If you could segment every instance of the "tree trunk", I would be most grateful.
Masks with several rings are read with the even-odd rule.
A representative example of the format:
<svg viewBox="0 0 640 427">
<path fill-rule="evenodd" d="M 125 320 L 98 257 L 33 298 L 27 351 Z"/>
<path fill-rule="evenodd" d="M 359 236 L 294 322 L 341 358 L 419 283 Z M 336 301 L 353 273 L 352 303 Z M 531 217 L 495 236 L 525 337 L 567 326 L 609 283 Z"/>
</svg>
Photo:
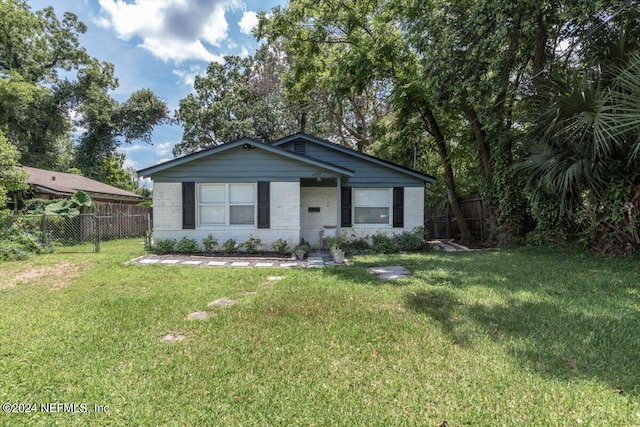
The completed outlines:
<svg viewBox="0 0 640 427">
<path fill-rule="evenodd" d="M 464 243 L 469 243 L 474 241 L 474 239 L 460 205 L 455 185 L 454 175 L 449 157 L 445 138 L 440 129 L 437 121 L 431 110 L 427 108 L 422 108 L 421 113 L 422 119 L 428 132 L 434 137 L 440 158 L 443 164 L 445 175 L 445 180 L 448 198 L 451 205 L 452 210 L 461 233 L 461 241 Z"/>
</svg>

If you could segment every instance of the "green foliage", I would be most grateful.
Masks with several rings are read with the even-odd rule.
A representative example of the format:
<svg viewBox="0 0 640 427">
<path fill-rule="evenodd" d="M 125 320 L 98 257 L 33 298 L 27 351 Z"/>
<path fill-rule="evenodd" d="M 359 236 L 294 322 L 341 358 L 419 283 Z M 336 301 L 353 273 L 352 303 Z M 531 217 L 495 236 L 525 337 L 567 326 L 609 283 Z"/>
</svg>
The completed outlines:
<svg viewBox="0 0 640 427">
<path fill-rule="evenodd" d="M 214 249 L 218 244 L 218 240 L 212 234 L 208 234 L 202 241 L 202 244 L 204 248 L 205 252 L 210 253 L 214 251 Z"/>
<path fill-rule="evenodd" d="M 362 238 L 348 239 L 342 246 L 344 253 L 350 255 L 358 255 L 369 254 L 373 253 L 373 249 L 368 242 L 368 237 Z"/>
<path fill-rule="evenodd" d="M 303 257 L 310 252 L 310 244 L 303 239 L 302 239 L 300 243 L 295 247 L 293 251 L 299 259 L 305 258 Z"/>
<path fill-rule="evenodd" d="M 195 77 L 194 91 L 181 101 L 175 116 L 184 129 L 182 141 L 174 149 L 174 155 L 189 153 L 243 137 L 255 138 L 261 141 L 270 141 L 303 130 L 312 132 L 319 136 L 324 136 L 327 131 L 322 129 L 322 122 L 327 113 L 314 102 L 301 102 L 299 98 L 290 98 L 286 96 L 281 77 L 289 65 L 284 54 L 278 51 L 278 44 L 262 45 L 253 57 L 225 56 L 223 64 L 215 62 L 210 63 L 205 75 Z"/>
<path fill-rule="evenodd" d="M 327 247 L 332 251 L 342 249 L 342 247 L 345 243 L 347 241 L 346 237 L 345 237 L 341 235 L 340 236 L 336 236 L 327 238 L 326 241 Z"/>
<path fill-rule="evenodd" d="M 171 254 L 176 252 L 177 240 L 175 239 L 166 239 L 160 240 L 155 241 L 150 251 L 157 254 Z"/>
<path fill-rule="evenodd" d="M 231 239 L 226 240 L 222 245 L 222 249 L 224 253 L 229 254 L 233 254 L 237 252 L 238 250 L 238 245 L 236 241 L 236 240 L 231 238 Z"/>
<path fill-rule="evenodd" d="M 20 216 L 16 217 L 6 212 L 0 214 L 0 260 L 6 261 L 21 260 L 27 259 L 33 254 L 39 254 L 52 251 L 53 247 L 45 247 L 42 243 L 43 238 L 42 233 L 41 224 L 39 220 L 34 221 L 33 218 Z"/>
<path fill-rule="evenodd" d="M 200 247 L 195 239 L 184 236 L 176 242 L 175 247 L 175 251 L 178 253 L 189 254 L 196 253 L 200 252 Z"/>
<path fill-rule="evenodd" d="M 291 252 L 290 247 L 287 241 L 283 239 L 280 238 L 273 242 L 271 246 L 273 250 L 280 254 L 286 254 Z"/>
<path fill-rule="evenodd" d="M 246 252 L 250 254 L 256 253 L 258 249 L 262 244 L 262 240 L 257 238 L 255 238 L 251 235 L 250 235 L 247 241 L 243 242 L 241 246 L 244 250 Z"/>
<path fill-rule="evenodd" d="M 27 188 L 27 173 L 17 167 L 20 157 L 20 152 L 6 140 L 0 129 L 0 212 L 4 210 L 8 200 L 6 195 L 10 191 L 19 191 Z"/>
<path fill-rule="evenodd" d="M 92 207 L 92 200 L 89 195 L 82 191 L 77 191 L 68 199 L 61 199 L 55 202 L 47 204 L 45 207 L 44 212 L 49 215 L 57 215 L 67 217 L 73 217 L 79 215 L 82 208 Z"/>
<path fill-rule="evenodd" d="M 422 252 L 430 250 L 430 246 L 425 240 L 425 231 L 423 227 L 417 227 L 410 231 L 406 231 L 396 235 L 392 238 L 401 252 Z"/>
<path fill-rule="evenodd" d="M 400 250 L 394 238 L 382 233 L 378 233 L 372 236 L 373 245 L 373 249 L 375 253 L 382 254 L 391 254 L 398 253 Z"/>
</svg>

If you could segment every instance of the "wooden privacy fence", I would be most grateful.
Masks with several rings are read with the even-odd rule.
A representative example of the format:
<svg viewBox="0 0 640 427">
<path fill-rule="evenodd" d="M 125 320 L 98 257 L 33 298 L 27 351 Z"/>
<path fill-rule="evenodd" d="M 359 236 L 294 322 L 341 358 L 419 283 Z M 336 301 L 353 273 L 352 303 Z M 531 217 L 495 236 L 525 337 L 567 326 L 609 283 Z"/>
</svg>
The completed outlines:
<svg viewBox="0 0 640 427">
<path fill-rule="evenodd" d="M 489 212 L 486 204 L 482 196 L 478 195 L 468 195 L 459 198 L 462 212 L 466 219 L 472 234 L 475 238 L 481 241 L 485 240 L 488 236 L 488 224 Z M 447 209 L 433 209 L 425 212 L 425 230 L 428 231 L 431 238 L 445 239 L 454 238 L 460 236 L 460 231 L 455 218 L 448 207 Z"/>
</svg>

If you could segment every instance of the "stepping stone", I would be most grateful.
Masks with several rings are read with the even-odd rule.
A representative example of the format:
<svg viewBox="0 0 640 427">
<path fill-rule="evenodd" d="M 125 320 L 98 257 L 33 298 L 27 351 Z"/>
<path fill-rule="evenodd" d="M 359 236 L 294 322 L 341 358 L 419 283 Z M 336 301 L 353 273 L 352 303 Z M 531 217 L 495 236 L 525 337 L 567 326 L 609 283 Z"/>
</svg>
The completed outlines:
<svg viewBox="0 0 640 427">
<path fill-rule="evenodd" d="M 254 265 L 257 267 L 270 267 L 274 266 L 274 263 L 272 262 L 258 262 Z"/>
<path fill-rule="evenodd" d="M 231 265 L 233 267 L 246 267 L 250 265 L 250 263 L 248 262 L 232 262 Z"/>
<path fill-rule="evenodd" d="M 205 320 L 209 317 L 209 313 L 206 311 L 198 311 L 192 313 L 187 316 L 187 320 Z"/>
<path fill-rule="evenodd" d="M 410 276 L 411 272 L 405 268 L 401 266 L 384 266 L 382 267 L 374 267 L 366 269 L 368 272 L 377 276 L 383 280 L 393 280 Z"/>
<path fill-rule="evenodd" d="M 208 306 L 230 306 L 234 305 L 237 301 L 227 298 L 221 298 L 214 301 L 208 303 Z"/>
<path fill-rule="evenodd" d="M 181 341 L 185 339 L 185 335 L 180 333 L 172 334 L 174 333 L 167 333 L 162 339 L 162 341 L 169 342 L 177 342 Z"/>
<path fill-rule="evenodd" d="M 161 264 L 176 264 L 180 262 L 180 260 L 171 259 L 168 259 L 160 261 Z"/>
<path fill-rule="evenodd" d="M 222 266 L 226 265 L 227 262 L 225 261 L 211 261 L 206 264 L 208 266 Z"/>
<path fill-rule="evenodd" d="M 286 268 L 296 267 L 299 265 L 296 263 L 283 263 L 279 265 L 281 266 L 279 267 Z"/>
<path fill-rule="evenodd" d="M 267 279 L 269 281 L 279 281 L 285 278 L 283 277 L 285 276 L 268 276 Z"/>
<path fill-rule="evenodd" d="M 183 261 L 182 264 L 185 265 L 199 265 L 203 262 L 201 261 Z"/>
<path fill-rule="evenodd" d="M 160 260 L 158 259 L 143 259 L 138 262 L 141 264 L 154 264 L 160 262 Z"/>
</svg>

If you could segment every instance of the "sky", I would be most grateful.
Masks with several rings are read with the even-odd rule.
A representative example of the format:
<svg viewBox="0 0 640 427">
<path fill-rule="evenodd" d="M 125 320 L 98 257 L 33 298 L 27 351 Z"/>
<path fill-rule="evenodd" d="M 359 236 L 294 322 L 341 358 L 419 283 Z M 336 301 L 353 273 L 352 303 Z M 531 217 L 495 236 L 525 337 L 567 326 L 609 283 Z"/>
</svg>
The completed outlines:
<svg viewBox="0 0 640 427">
<path fill-rule="evenodd" d="M 119 87 L 112 93 L 113 97 L 122 102 L 138 89 L 149 88 L 168 104 L 172 116 L 181 99 L 192 93 L 194 77 L 205 72 L 207 65 L 213 61 L 222 62 L 224 55 L 253 55 L 259 43 L 251 36 L 251 30 L 257 23 L 256 13 L 260 11 L 269 12 L 273 6 L 285 4 L 285 0 L 27 0 L 34 12 L 52 5 L 60 20 L 65 10 L 74 13 L 89 29 L 79 37 L 81 44 L 92 57 L 115 64 L 115 74 L 119 81 Z M 178 125 L 165 125 L 154 128 L 152 145 L 142 142 L 122 145 L 118 151 L 126 155 L 124 166 L 140 169 L 171 159 L 173 146 L 181 140 L 182 128 Z"/>
</svg>

